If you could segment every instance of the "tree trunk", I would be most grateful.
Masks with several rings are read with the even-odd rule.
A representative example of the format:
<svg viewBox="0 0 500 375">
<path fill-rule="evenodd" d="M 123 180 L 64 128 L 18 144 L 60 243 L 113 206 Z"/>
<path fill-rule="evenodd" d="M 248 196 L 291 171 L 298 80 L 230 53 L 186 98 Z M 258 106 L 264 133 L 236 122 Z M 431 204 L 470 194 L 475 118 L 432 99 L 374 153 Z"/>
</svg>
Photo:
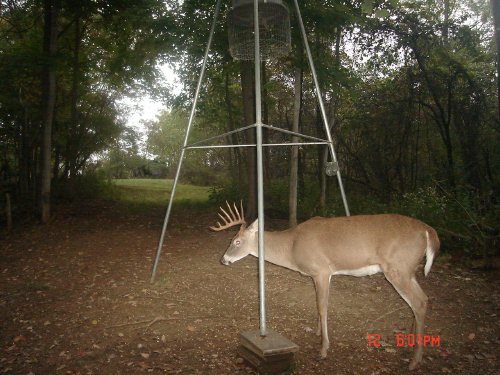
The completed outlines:
<svg viewBox="0 0 500 375">
<path fill-rule="evenodd" d="M 237 183 L 238 191 L 242 191 L 244 186 L 243 179 L 243 173 L 241 153 L 239 147 L 233 147 L 235 148 L 230 148 L 228 154 L 230 162 L 230 167 L 232 178 L 232 183 Z M 226 70 L 225 79 L 225 101 L 227 113 L 227 131 L 231 131 L 235 130 L 234 121 L 234 117 L 232 108 L 230 91 L 229 87 L 230 87 L 229 83 L 230 79 L 228 70 Z M 229 142 L 235 145 L 238 144 L 238 134 L 234 134 L 229 137 Z"/>
<path fill-rule="evenodd" d="M 21 128 L 19 160 L 19 191 L 22 199 L 28 201 L 33 205 L 33 201 L 30 201 L 33 183 L 34 171 L 33 163 L 34 151 L 34 146 L 31 137 L 32 132 L 31 129 L 31 125 L 26 117 Z"/>
<path fill-rule="evenodd" d="M 328 160 L 328 155 L 330 151 L 328 146 L 322 146 L 323 153 L 320 157 L 321 159 L 320 168 L 321 166 L 320 175 L 320 204 L 321 214 L 325 215 L 328 181 L 327 176 L 325 172 L 325 167 Z M 337 103 L 337 92 L 334 91 L 332 97 L 330 107 L 330 116 L 329 124 L 332 135 L 335 123 L 335 119 Z M 340 67 L 340 56 L 341 28 L 337 26 L 336 31 L 335 54 L 334 56 L 336 68 L 339 69 Z"/>
<path fill-rule="evenodd" d="M 444 0 L 444 17 L 442 29 L 442 35 L 445 42 L 448 42 L 449 28 L 450 5 L 449 0 Z"/>
<path fill-rule="evenodd" d="M 240 65 L 241 82 L 244 110 L 244 117 L 245 125 L 250 125 L 255 123 L 255 98 L 253 66 L 253 63 L 249 61 L 242 61 Z M 256 147 L 247 147 L 247 170 L 248 198 L 246 210 L 246 218 L 249 223 L 257 217 L 257 193 L 256 158 Z M 255 129 L 252 128 L 247 131 L 247 142 L 250 144 L 256 144 L 256 136 Z"/>
<path fill-rule="evenodd" d="M 319 203 L 321 215 L 325 215 L 326 207 L 326 203 L 327 183 L 328 185 L 327 176 L 325 171 L 327 160 L 328 162 L 328 157 L 329 151 L 327 146 L 322 147 L 322 153 L 320 156 L 320 169 L 321 167 L 320 174 L 320 196 Z"/>
<path fill-rule="evenodd" d="M 291 146 L 290 186 L 289 193 L 289 226 L 293 227 L 297 225 L 297 209 L 298 187 L 298 172 L 299 150 L 299 146 Z M 300 115 L 301 109 L 302 85 L 302 68 L 298 67 L 295 70 L 294 93 L 294 114 L 292 126 L 292 132 L 299 132 Z M 298 137 L 294 136 L 292 138 L 292 142 L 298 142 Z"/>
<path fill-rule="evenodd" d="M 43 4 L 44 8 L 44 35 L 43 48 L 44 62 L 42 82 L 42 132 L 41 147 L 40 170 L 40 188 L 39 205 L 41 222 L 45 224 L 49 222 L 50 216 L 51 175 L 52 126 L 54 114 L 56 87 L 56 74 L 54 60 L 56 52 L 57 32 L 57 19 L 58 13 L 57 0 L 44 0 Z"/>
<path fill-rule="evenodd" d="M 262 111 L 263 111 L 262 115 L 264 124 L 269 124 L 269 114 L 267 100 L 268 93 L 267 90 L 267 73 L 266 64 L 264 60 L 262 63 Z M 263 162 L 264 180 L 264 184 L 267 185 L 270 180 L 270 147 L 263 147 Z M 263 128 L 262 130 L 263 144 L 269 143 L 269 128 Z"/>
<path fill-rule="evenodd" d="M 19 160 L 18 164 L 19 174 L 18 186 L 20 198 L 24 205 L 31 213 L 36 212 L 36 200 L 33 199 L 35 195 L 33 191 L 36 187 L 36 165 L 35 163 L 37 138 L 33 124 L 29 118 L 27 104 L 24 104 L 22 92 L 20 89 L 19 96 L 19 102 L 23 110 L 23 120 L 20 127 L 19 142 L 18 150 Z"/>
<path fill-rule="evenodd" d="M 56 145 L 54 148 L 54 159 L 52 175 L 54 180 L 57 180 L 59 176 L 60 168 L 61 156 L 60 147 Z"/>
<path fill-rule="evenodd" d="M 68 134 L 67 141 L 68 154 L 67 155 L 67 163 L 69 167 L 69 177 L 72 178 L 77 174 L 77 161 L 80 135 L 80 126 L 78 116 L 78 91 L 80 79 L 80 59 L 81 37 L 80 18 L 78 15 L 75 21 L 75 30 L 73 50 L 72 69 L 72 81 L 70 97 L 71 109 L 71 117 Z"/>
<path fill-rule="evenodd" d="M 497 50 L 496 62 L 497 66 L 497 103 L 498 109 L 497 116 L 497 120 L 500 119 L 500 2 L 497 0 L 491 0 L 492 11 L 495 31 L 495 35 Z"/>
<path fill-rule="evenodd" d="M 420 70 L 423 76 L 430 93 L 435 106 L 425 105 L 431 112 L 433 118 L 438 128 L 441 138 L 446 149 L 447 161 L 446 172 L 449 186 L 453 189 L 455 188 L 455 164 L 453 154 L 453 144 L 450 131 L 450 127 L 452 116 L 451 112 L 452 108 L 451 106 L 453 93 L 451 83 L 448 79 L 446 86 L 446 98 L 443 98 L 438 87 L 436 86 L 427 69 L 423 55 L 419 49 L 415 40 L 410 45 Z"/>
</svg>

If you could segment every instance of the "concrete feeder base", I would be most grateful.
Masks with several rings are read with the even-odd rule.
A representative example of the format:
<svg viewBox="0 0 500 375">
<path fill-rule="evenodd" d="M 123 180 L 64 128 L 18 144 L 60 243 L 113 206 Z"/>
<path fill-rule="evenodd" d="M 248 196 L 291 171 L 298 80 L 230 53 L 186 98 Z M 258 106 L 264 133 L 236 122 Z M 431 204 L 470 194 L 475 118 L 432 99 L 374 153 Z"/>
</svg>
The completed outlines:
<svg viewBox="0 0 500 375">
<path fill-rule="evenodd" d="M 283 336 L 269 329 L 265 337 L 260 336 L 260 331 L 248 331 L 240 333 L 238 352 L 244 359 L 262 374 L 278 374 L 284 371 L 290 370 L 293 364 L 294 353 L 298 351 L 299 347 L 295 344 Z"/>
</svg>

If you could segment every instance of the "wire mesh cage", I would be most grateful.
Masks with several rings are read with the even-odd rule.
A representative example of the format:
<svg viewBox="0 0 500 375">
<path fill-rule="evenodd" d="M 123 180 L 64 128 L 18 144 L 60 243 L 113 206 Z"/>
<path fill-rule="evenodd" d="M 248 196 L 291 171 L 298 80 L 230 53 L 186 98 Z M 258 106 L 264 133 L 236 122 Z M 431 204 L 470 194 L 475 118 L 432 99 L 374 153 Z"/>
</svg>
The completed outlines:
<svg viewBox="0 0 500 375">
<path fill-rule="evenodd" d="M 261 60 L 268 60 L 281 57 L 289 53 L 291 49 L 290 20 L 287 6 L 280 0 L 258 0 L 259 33 L 260 53 Z M 241 60 L 254 60 L 255 54 L 254 15 L 254 0 L 233 0 L 233 4 L 228 16 L 229 49 L 233 58 Z"/>
</svg>

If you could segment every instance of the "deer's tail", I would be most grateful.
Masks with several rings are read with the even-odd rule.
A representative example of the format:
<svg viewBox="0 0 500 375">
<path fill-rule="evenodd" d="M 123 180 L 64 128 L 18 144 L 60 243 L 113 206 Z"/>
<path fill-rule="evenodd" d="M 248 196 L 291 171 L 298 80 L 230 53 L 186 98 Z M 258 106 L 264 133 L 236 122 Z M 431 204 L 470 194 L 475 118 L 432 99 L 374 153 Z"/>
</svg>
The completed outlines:
<svg viewBox="0 0 500 375">
<path fill-rule="evenodd" d="M 426 263 L 424 269 L 424 275 L 427 276 L 432 266 L 433 262 L 439 251 L 440 245 L 440 241 L 436 231 L 430 227 L 426 231 L 426 253 L 425 251 L 426 259 Z"/>
</svg>

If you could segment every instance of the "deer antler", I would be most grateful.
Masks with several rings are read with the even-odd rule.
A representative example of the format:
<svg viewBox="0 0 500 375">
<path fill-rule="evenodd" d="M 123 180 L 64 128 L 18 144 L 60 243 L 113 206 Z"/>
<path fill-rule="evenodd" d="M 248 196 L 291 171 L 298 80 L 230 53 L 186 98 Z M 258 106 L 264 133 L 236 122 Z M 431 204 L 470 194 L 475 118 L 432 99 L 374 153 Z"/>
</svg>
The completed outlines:
<svg viewBox="0 0 500 375">
<path fill-rule="evenodd" d="M 236 225 L 241 224 L 246 225 L 243 208 L 242 201 L 240 201 L 240 205 L 241 213 L 239 212 L 237 207 L 233 202 L 234 212 L 230 205 L 226 200 L 226 203 L 229 213 L 220 206 L 220 210 L 224 215 L 224 217 L 221 213 L 217 213 L 222 220 L 224 224 L 217 222 L 217 226 L 210 227 L 211 230 L 216 231 L 221 231 Z"/>
</svg>

